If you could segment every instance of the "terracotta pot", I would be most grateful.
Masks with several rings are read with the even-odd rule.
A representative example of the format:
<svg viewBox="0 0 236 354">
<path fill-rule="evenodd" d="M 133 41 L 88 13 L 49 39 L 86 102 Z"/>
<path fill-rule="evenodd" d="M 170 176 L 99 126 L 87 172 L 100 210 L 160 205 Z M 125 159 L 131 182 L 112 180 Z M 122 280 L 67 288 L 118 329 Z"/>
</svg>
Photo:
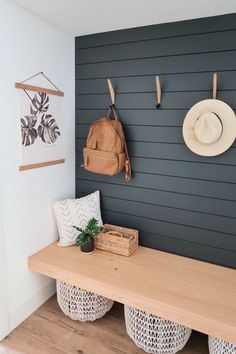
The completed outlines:
<svg viewBox="0 0 236 354">
<path fill-rule="evenodd" d="M 93 237 L 90 241 L 80 247 L 82 253 L 86 254 L 90 254 L 93 253 L 95 248 L 94 244 L 94 240 Z"/>
</svg>

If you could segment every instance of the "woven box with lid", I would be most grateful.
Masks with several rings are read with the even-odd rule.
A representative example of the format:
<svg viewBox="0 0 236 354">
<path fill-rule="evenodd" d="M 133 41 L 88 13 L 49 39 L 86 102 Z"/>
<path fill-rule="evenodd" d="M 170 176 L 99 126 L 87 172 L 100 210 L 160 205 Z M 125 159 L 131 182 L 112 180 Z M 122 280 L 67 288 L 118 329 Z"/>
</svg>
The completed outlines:
<svg viewBox="0 0 236 354">
<path fill-rule="evenodd" d="M 139 237 L 138 230 L 126 228 L 110 224 L 106 224 L 102 227 L 104 228 L 102 232 L 98 234 L 95 238 L 96 248 L 101 250 L 108 251 L 112 253 L 118 254 L 126 256 L 130 256 L 135 250 L 138 246 L 138 241 Z"/>
</svg>

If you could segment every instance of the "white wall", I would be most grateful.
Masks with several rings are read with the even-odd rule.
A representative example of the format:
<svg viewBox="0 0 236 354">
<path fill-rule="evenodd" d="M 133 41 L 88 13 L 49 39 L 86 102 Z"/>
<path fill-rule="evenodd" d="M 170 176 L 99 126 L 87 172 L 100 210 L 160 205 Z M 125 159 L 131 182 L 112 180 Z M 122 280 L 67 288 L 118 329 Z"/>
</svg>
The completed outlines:
<svg viewBox="0 0 236 354">
<path fill-rule="evenodd" d="M 5 248 L 5 241 L 1 235 L 3 235 L 4 230 L 3 221 L 3 209 L 2 200 L 0 197 L 0 342 L 9 332 L 9 324 L 8 303 L 8 299 L 7 297 L 8 295 L 6 277 L 6 269 Z M 1 173 L 1 169 L 0 171 L 0 196 L 1 194 L 2 184 Z M 2 149 L 0 152 L 0 161 L 2 161 L 1 159 L 1 155 Z"/>
<path fill-rule="evenodd" d="M 27 257 L 57 239 L 57 234 L 50 206 L 51 200 L 74 196 L 75 188 L 74 155 L 75 157 L 74 117 L 74 38 L 22 9 L 4 0 L 0 0 L 0 119 L 1 123 L 0 136 L 2 187 L 1 201 L 4 207 L 3 215 L 4 227 L 4 234 L 0 234 L 5 240 L 8 296 L 10 325 L 11 329 L 15 327 L 49 297 L 53 294 L 55 285 L 53 281 L 45 277 L 29 272 L 27 266 Z M 62 158 L 66 159 L 65 164 L 21 172 L 17 171 L 20 163 L 20 137 L 17 93 L 13 83 L 23 80 L 41 70 L 59 86 L 65 93 L 62 109 L 63 121 L 62 131 L 64 132 L 65 150 Z M 43 81 L 41 85 L 51 87 Z M 30 83 L 39 84 L 38 80 Z"/>
</svg>

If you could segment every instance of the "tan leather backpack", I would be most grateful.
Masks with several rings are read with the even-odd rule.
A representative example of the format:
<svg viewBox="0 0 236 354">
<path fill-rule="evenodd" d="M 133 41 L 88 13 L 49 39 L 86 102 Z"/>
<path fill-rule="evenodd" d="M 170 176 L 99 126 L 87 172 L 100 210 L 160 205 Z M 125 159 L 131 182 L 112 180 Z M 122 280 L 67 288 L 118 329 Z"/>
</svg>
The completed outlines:
<svg viewBox="0 0 236 354">
<path fill-rule="evenodd" d="M 124 134 L 121 122 L 118 118 L 115 109 L 111 106 L 108 112 L 108 115 L 91 124 L 88 135 L 86 145 L 83 149 L 83 153 L 84 163 L 80 166 L 91 172 L 101 174 L 112 176 L 117 174 L 124 169 L 125 171 L 125 178 L 128 182 L 131 177 L 131 166 Z M 115 119 L 110 119 L 109 117 L 112 112 L 114 115 Z"/>
</svg>

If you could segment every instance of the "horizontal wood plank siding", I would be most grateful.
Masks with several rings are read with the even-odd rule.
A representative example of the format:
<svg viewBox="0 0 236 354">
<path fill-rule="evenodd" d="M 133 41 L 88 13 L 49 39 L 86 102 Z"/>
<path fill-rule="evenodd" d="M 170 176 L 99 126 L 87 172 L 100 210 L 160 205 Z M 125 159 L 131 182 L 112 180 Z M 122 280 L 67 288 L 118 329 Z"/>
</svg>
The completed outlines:
<svg viewBox="0 0 236 354">
<path fill-rule="evenodd" d="M 130 227 L 139 228 L 142 245 L 230 267 L 236 268 L 236 143 L 224 154 L 211 158 L 195 155 L 184 144 L 182 133 L 183 120 L 189 108 L 198 101 L 212 97 L 212 72 L 218 71 L 218 88 L 217 97 L 226 102 L 236 109 L 236 14 L 223 16 L 123 30 L 85 36 L 76 38 L 76 189 L 78 198 L 99 188 L 102 196 L 102 209 L 104 221 Z M 129 183 L 125 182 L 122 174 L 112 177 L 89 173 L 79 167 L 82 161 L 82 151 L 91 122 L 105 115 L 110 102 L 106 79 L 111 78 L 117 94 L 116 107 L 123 122 L 134 173 L 133 179 Z M 155 74 L 160 74 L 163 94 L 160 110 L 156 110 Z"/>
<path fill-rule="evenodd" d="M 144 40 L 149 40 L 160 38 L 176 37 L 185 35 L 186 36 L 194 34 L 213 32 L 219 32 L 227 30 L 236 30 L 235 21 L 235 15 L 232 14 L 224 16 L 219 16 L 208 18 L 184 21 L 173 23 L 169 23 L 157 25 L 147 26 L 118 31 L 113 31 L 90 35 L 82 36 L 76 38 L 76 48 L 82 48 L 95 47 L 107 45 L 139 41 Z"/>
<path fill-rule="evenodd" d="M 236 166 L 236 161 L 235 148 L 231 148 L 224 155 L 220 155 L 215 157 L 200 157 L 194 154 L 183 144 L 168 143 L 158 142 L 142 142 L 144 141 L 136 142 L 128 142 L 128 147 L 131 157 L 139 157 L 157 159 L 157 158 L 162 159 L 171 160 L 186 161 L 205 164 L 214 164 L 229 165 Z M 76 141 L 76 147 L 77 151 L 81 151 L 87 139 L 79 138 Z M 202 164 L 198 168 L 203 168 Z M 77 130 L 79 130 L 79 126 L 78 124 Z M 214 176 L 211 177 L 214 178 Z"/>
<path fill-rule="evenodd" d="M 180 55 L 198 54 L 201 53 L 223 51 L 230 51 L 236 49 L 236 44 L 234 40 L 236 35 L 236 30 L 231 31 L 207 33 L 205 34 L 198 34 L 186 36 L 173 37 L 171 38 L 157 39 L 150 41 L 138 41 L 136 42 L 113 45 L 102 46 L 98 48 L 78 49 L 77 64 L 83 64 L 104 62 L 126 60 L 126 59 L 175 56 Z M 198 46 L 195 45 L 196 41 L 198 42 Z"/>
</svg>

